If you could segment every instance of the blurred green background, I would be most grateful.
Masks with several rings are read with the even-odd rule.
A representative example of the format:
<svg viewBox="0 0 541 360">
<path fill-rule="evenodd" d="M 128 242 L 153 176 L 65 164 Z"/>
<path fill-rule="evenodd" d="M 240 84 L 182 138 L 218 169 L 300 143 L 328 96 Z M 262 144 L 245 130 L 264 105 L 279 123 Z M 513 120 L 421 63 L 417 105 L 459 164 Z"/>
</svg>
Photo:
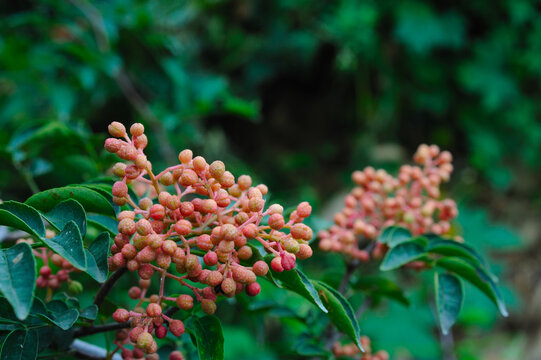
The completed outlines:
<svg viewBox="0 0 541 360">
<path fill-rule="evenodd" d="M 459 359 L 541 359 L 541 286 L 540 282 L 541 234 L 540 152 L 541 148 L 541 2 L 515 0 L 485 1 L 410 1 L 314 0 L 236 1 L 22 0 L 0 4 L 0 198 L 21 200 L 40 190 L 87 180 L 102 175 L 116 159 L 102 150 L 107 124 L 112 121 L 145 123 L 149 137 L 148 155 L 158 169 L 175 161 L 178 151 L 188 147 L 210 159 L 223 159 L 234 174 L 248 173 L 270 187 L 272 199 L 290 205 L 308 199 L 322 218 L 329 217 L 348 188 L 350 171 L 371 164 L 392 170 L 409 159 L 419 143 L 435 143 L 454 153 L 456 170 L 445 192 L 458 200 L 461 209 L 460 226 L 466 240 L 487 253 L 500 276 L 512 316 L 507 319 L 498 318 L 495 309 L 474 290 L 467 288 L 467 302 L 455 333 L 456 354 Z M 432 313 L 422 302 L 428 290 L 419 285 L 408 289 L 412 303 L 409 309 L 391 303 L 365 314 L 360 320 L 361 330 L 374 339 L 374 347 L 387 349 L 397 359 L 436 359 L 442 356 Z M 265 312 L 265 304 L 220 309 L 225 325 L 227 358 L 251 359 L 254 352 L 246 343 L 258 344 L 262 359 L 290 358 L 294 339 L 302 339 L 296 317 L 284 311 Z M 331 277 L 341 258 L 332 256 L 305 264 L 306 273 Z M 295 296 L 268 287 L 280 303 L 297 306 L 303 315 L 308 305 Z M 263 314 L 272 336 L 259 333 L 250 317 Z M 235 316 L 240 310 L 246 321 Z"/>
</svg>

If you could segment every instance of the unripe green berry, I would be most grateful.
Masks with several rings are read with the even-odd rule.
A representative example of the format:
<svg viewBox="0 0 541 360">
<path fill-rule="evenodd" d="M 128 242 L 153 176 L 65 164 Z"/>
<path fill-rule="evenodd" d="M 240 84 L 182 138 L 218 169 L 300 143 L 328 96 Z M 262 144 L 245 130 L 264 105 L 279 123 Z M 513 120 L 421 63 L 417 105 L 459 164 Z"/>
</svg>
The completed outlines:
<svg viewBox="0 0 541 360">
<path fill-rule="evenodd" d="M 144 349 L 146 350 L 150 344 L 154 341 L 152 335 L 148 332 L 144 331 L 138 336 L 137 341 L 137 346 L 142 349 Z"/>
<path fill-rule="evenodd" d="M 69 292 L 73 295 L 77 295 L 83 292 L 83 286 L 80 282 L 76 281 L 71 281 L 68 288 Z"/>
</svg>

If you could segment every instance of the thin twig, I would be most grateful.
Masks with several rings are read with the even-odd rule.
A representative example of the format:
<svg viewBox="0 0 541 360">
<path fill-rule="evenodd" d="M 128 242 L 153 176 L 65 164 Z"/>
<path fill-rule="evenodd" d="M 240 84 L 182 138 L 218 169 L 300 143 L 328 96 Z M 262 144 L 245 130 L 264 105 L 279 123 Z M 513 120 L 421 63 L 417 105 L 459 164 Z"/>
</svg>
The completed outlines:
<svg viewBox="0 0 541 360">
<path fill-rule="evenodd" d="M 113 273 L 101 286 L 99 290 L 94 299 L 94 303 L 99 309 L 105 299 L 105 298 L 111 290 L 116 281 L 121 277 L 127 272 L 127 268 L 121 268 Z"/>
<path fill-rule="evenodd" d="M 113 331 L 123 329 L 130 327 L 130 321 L 123 323 L 111 323 L 86 327 L 82 327 L 75 330 L 74 334 L 74 338 L 78 338 L 87 336 L 99 333 Z"/>
</svg>

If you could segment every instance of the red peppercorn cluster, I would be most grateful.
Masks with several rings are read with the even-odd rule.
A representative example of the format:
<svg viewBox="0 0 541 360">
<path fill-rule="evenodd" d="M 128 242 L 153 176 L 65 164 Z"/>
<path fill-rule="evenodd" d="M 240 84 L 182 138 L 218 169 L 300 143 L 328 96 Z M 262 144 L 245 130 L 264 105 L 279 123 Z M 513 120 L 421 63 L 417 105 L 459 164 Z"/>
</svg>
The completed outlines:
<svg viewBox="0 0 541 360">
<path fill-rule="evenodd" d="M 381 350 L 377 351 L 376 353 L 372 354 L 371 343 L 370 339 L 366 336 L 361 336 L 360 339 L 361 344 L 366 352 L 361 352 L 359 348 L 353 343 L 349 344 L 343 345 L 338 342 L 333 343 L 332 352 L 336 358 L 344 357 L 348 357 L 361 360 L 389 360 L 390 357 L 387 351 Z"/>
<path fill-rule="evenodd" d="M 105 141 L 105 149 L 130 163 L 117 163 L 113 168 L 113 173 L 122 179 L 113 184 L 113 201 L 120 206 L 128 205 L 132 208 L 118 213 L 118 232 L 111 249 L 113 256 L 108 260 L 112 270 L 127 267 L 129 271 L 136 271 L 141 279 L 138 287 L 130 288 L 130 297 L 139 300 L 139 305 L 151 301 L 145 311 L 116 310 L 115 320 L 122 322 L 131 320 L 133 328 L 129 339 L 148 354 L 154 352 L 156 347 L 151 334 L 153 330 L 157 338 L 168 331 L 163 324 L 164 319 L 173 335 L 179 335 L 184 331 L 182 322 L 168 318 L 160 312 L 165 300 L 173 302 L 181 309 L 188 310 L 198 301 L 206 314 L 213 314 L 216 309 L 216 301 L 219 296 L 231 297 L 243 291 L 250 296 L 256 296 L 261 290 L 256 277 L 266 275 L 270 267 L 263 261 L 257 261 L 251 266 L 243 266 L 240 262 L 249 260 L 254 253 L 247 240 L 258 241 L 267 252 L 275 255 L 270 264 L 274 271 L 293 270 L 297 259 L 306 259 L 313 254 L 308 242 L 312 237 L 312 229 L 302 222 L 313 211 L 307 202 L 301 203 L 285 220 L 282 206 L 274 204 L 266 208 L 267 187 L 262 184 L 254 186 L 250 177 L 245 174 L 236 179 L 220 160 L 209 163 L 201 156 L 194 157 L 190 149 L 179 153 L 179 164 L 170 167 L 155 175 L 143 151 L 147 144 L 143 124 L 133 124 L 130 129 L 131 138 L 122 124 L 114 122 L 109 125 L 110 138 Z M 175 297 L 167 297 L 164 291 L 165 279 L 174 280 L 192 292 L 193 296 L 185 294 Z M 160 293 L 149 297 L 146 294 L 154 273 L 159 273 Z M 136 204 L 131 197 L 128 188 L 129 183 L 140 198 Z M 193 283 L 199 283 L 204 287 L 195 287 Z"/>
<path fill-rule="evenodd" d="M 70 277 L 70 273 L 76 270 L 71 263 L 61 256 L 46 248 L 40 248 L 33 251 L 34 256 L 42 260 L 42 264 L 38 271 L 39 275 L 36 281 L 36 286 L 40 288 L 55 290 L 60 288 L 63 283 L 67 282 L 71 285 L 72 281 Z M 73 293 L 79 293 L 82 289 L 79 282 L 74 282 L 74 286 L 69 286 Z M 52 230 L 46 229 L 46 237 L 51 238 L 56 235 Z M 30 237 L 29 239 L 19 239 L 17 243 L 22 242 L 33 243 L 33 241 Z"/>
<path fill-rule="evenodd" d="M 356 185 L 345 198 L 345 207 L 334 216 L 335 224 L 328 230 L 321 231 L 318 235 L 320 239 L 319 246 L 324 251 L 340 252 L 362 261 L 368 261 L 371 257 L 380 258 L 385 250 L 384 245 L 376 242 L 371 254 L 364 248 L 368 242 L 377 238 L 383 228 L 395 225 L 409 229 L 415 235 L 426 233 L 445 234 L 450 231 L 450 221 L 458 215 L 457 207 L 453 199 L 440 199 L 440 184 L 448 181 L 453 170 L 451 154 L 447 151 L 441 151 L 437 145 L 429 146 L 424 144 L 419 146 L 413 157 L 416 166 L 402 165 L 397 177 L 393 177 L 384 170 L 367 167 L 363 170 L 353 172 L 352 179 Z"/>
</svg>

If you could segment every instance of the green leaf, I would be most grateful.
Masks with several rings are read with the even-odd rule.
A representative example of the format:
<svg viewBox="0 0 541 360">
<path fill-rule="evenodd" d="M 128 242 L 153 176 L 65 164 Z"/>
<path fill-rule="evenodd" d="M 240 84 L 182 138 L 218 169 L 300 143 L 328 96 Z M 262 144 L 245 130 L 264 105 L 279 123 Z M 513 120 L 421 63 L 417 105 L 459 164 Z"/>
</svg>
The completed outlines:
<svg viewBox="0 0 541 360">
<path fill-rule="evenodd" d="M 360 329 L 353 309 L 351 305 L 337 290 L 322 282 L 313 280 L 312 282 L 317 290 L 322 301 L 328 311 L 327 315 L 335 326 L 350 338 L 360 349 L 364 351 L 359 340 L 360 336 Z"/>
<path fill-rule="evenodd" d="M 104 231 L 108 231 L 113 236 L 118 233 L 118 221 L 114 218 L 108 216 L 97 214 L 88 214 L 87 217 L 88 222 L 92 224 L 98 228 Z"/>
<path fill-rule="evenodd" d="M 443 334 L 447 334 L 452 326 L 455 322 L 461 309 L 463 303 L 464 293 L 462 281 L 454 275 L 448 274 L 435 273 L 435 286 L 437 311 L 440 327 Z"/>
<path fill-rule="evenodd" d="M 395 247 L 390 249 L 387 253 L 380 266 L 380 270 L 385 271 L 392 270 L 397 268 L 412 261 L 416 260 L 424 256 L 425 252 L 423 248 L 415 242 L 406 242 L 400 244 Z"/>
<path fill-rule="evenodd" d="M 109 252 L 110 246 L 110 238 L 109 233 L 105 232 L 99 235 L 90 246 L 89 249 L 85 249 L 86 256 L 87 260 L 87 268 L 86 272 L 97 281 L 101 283 L 107 279 L 109 271 L 108 262 L 107 260 Z"/>
<path fill-rule="evenodd" d="M 10 248 L 0 250 L 0 291 L 6 298 L 13 308 L 16 315 L 20 320 L 24 320 L 28 315 L 31 307 L 36 280 L 35 260 L 30 246 L 26 243 L 20 243 Z"/>
<path fill-rule="evenodd" d="M 31 360 L 36 359 L 38 350 L 38 335 L 37 331 L 33 330 L 28 331 L 24 330 L 15 330 L 10 333 L 5 340 L 2 347 L 2 351 L 0 357 L 1 360 Z"/>
<path fill-rule="evenodd" d="M 79 313 L 76 309 L 67 307 L 67 304 L 59 300 L 53 300 L 46 305 L 48 310 L 47 314 L 40 314 L 39 316 L 49 321 L 57 326 L 63 330 L 66 330 L 72 327 L 72 326 L 79 317 Z"/>
<path fill-rule="evenodd" d="M 45 238 L 41 239 L 54 251 L 66 259 L 75 267 L 82 270 L 86 270 L 87 266 L 87 260 L 85 250 L 83 246 L 83 240 L 79 228 L 73 220 L 70 220 L 59 234 L 50 239 Z"/>
<path fill-rule="evenodd" d="M 14 201 L 7 201 L 0 204 L 0 225 L 10 226 L 17 229 L 22 230 L 32 235 L 40 238 L 45 236 L 45 229 L 42 218 L 37 210 L 28 205 Z"/>
<path fill-rule="evenodd" d="M 61 202 L 57 205 L 50 211 L 42 215 L 46 218 L 46 220 L 59 231 L 63 229 L 71 219 L 75 222 L 79 229 L 82 236 L 86 235 L 86 217 L 84 209 L 82 205 L 74 199 L 69 199 Z"/>
<path fill-rule="evenodd" d="M 116 216 L 113 207 L 106 197 L 105 197 L 97 191 L 83 186 L 68 186 L 44 191 L 36 194 L 27 199 L 25 203 L 38 209 L 46 212 L 51 210 L 59 203 L 67 199 L 73 199 L 78 201 L 84 208 L 87 212 L 91 212 L 113 216 Z"/>
<path fill-rule="evenodd" d="M 380 235 L 377 240 L 379 242 L 387 245 L 392 248 L 404 242 L 408 241 L 413 237 L 410 231 L 404 228 L 395 226 L 391 226 L 384 229 Z"/>
<path fill-rule="evenodd" d="M 368 276 L 362 275 L 352 283 L 352 288 L 361 290 L 362 291 L 370 293 L 372 297 L 375 296 L 383 296 L 394 300 L 407 306 L 411 303 L 409 301 L 404 294 L 403 290 L 395 283 L 392 281 L 383 277 L 377 276 Z"/>
<path fill-rule="evenodd" d="M 481 268 L 473 265 L 457 258 L 449 258 L 442 258 L 436 261 L 436 265 L 457 275 L 469 282 L 485 294 L 488 298 L 494 302 L 503 316 L 509 316 L 498 288 L 487 272 Z"/>
<path fill-rule="evenodd" d="M 447 256 L 454 256 L 463 258 L 470 261 L 475 265 L 481 265 L 485 266 L 486 264 L 484 260 L 477 251 L 468 245 L 456 242 L 456 241 L 439 238 L 435 240 L 431 240 L 426 249 L 429 252 Z"/>
<path fill-rule="evenodd" d="M 94 304 L 92 304 L 81 311 L 80 316 L 82 318 L 89 320 L 95 320 L 97 317 L 98 311 L 98 307 Z"/>
<path fill-rule="evenodd" d="M 195 341 L 194 345 L 196 346 L 200 360 L 220 360 L 224 359 L 224 340 L 221 323 L 215 316 L 205 316 L 200 318 L 194 318 L 190 321 L 192 326 L 188 327 L 191 331 Z"/>
<path fill-rule="evenodd" d="M 269 272 L 271 273 L 273 278 L 279 280 L 284 287 L 302 296 L 320 308 L 323 312 L 327 313 L 327 310 L 319 298 L 318 293 L 311 281 L 299 270 L 295 268 L 289 271 L 275 272 L 270 268 Z M 265 260 L 270 266 L 273 255 L 265 256 Z"/>
</svg>

